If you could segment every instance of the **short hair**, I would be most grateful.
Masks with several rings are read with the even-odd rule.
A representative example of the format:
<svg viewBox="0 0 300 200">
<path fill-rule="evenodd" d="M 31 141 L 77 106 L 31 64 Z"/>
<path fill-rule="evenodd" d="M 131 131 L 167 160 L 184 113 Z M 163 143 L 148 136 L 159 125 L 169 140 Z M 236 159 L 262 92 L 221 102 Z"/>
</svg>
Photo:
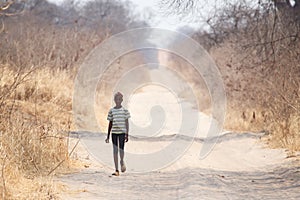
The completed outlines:
<svg viewBox="0 0 300 200">
<path fill-rule="evenodd" d="M 117 96 L 121 96 L 119 97 L 123 98 L 123 94 L 120 92 L 118 92 L 114 94 L 114 100 Z"/>
</svg>

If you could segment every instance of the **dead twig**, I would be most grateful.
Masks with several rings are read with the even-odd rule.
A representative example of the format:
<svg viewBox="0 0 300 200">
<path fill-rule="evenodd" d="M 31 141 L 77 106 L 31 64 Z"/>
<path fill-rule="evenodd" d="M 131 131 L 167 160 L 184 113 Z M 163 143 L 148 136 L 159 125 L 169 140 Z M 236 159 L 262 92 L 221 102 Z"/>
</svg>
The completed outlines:
<svg viewBox="0 0 300 200">
<path fill-rule="evenodd" d="M 51 170 L 50 171 L 48 174 L 48 176 L 52 174 L 62 163 L 66 161 L 66 159 L 62 160 L 62 161 L 58 163 L 58 165 Z M 79 144 L 80 140 L 78 140 L 76 144 L 74 146 L 69 154 L 69 158 L 70 157 L 77 146 Z"/>
<path fill-rule="evenodd" d="M 1 15 L 4 16 L 14 16 L 20 14 L 22 14 L 23 13 L 25 9 L 24 8 L 20 11 L 15 13 L 11 12 L 11 13 L 7 10 L 15 3 L 17 2 L 13 0 L 10 0 L 10 1 L 3 3 L 5 4 L 0 5 L 0 17 Z"/>
<path fill-rule="evenodd" d="M 287 39 L 296 38 L 294 39 L 299 38 L 296 34 L 294 35 L 290 35 L 283 37 L 281 37 L 276 39 L 265 41 L 267 42 L 256 43 L 243 45 L 242 48 L 246 48 L 244 49 L 248 48 L 253 47 L 263 46 L 267 45 L 276 43 L 281 42 Z"/>
<path fill-rule="evenodd" d="M 3 5 L 0 6 L 0 11 L 4 11 L 10 8 L 10 6 L 15 2 L 13 1 L 9 1 L 7 2 Z"/>
<path fill-rule="evenodd" d="M 288 105 L 289 107 L 293 108 L 296 112 L 300 112 L 300 110 L 296 107 L 286 98 L 284 94 L 277 89 L 276 88 L 272 82 L 268 80 L 265 80 L 265 82 L 266 82 L 273 87 L 274 91 L 278 94 L 279 94 L 279 95 L 283 100 L 282 104 L 283 103 L 284 103 Z"/>
</svg>

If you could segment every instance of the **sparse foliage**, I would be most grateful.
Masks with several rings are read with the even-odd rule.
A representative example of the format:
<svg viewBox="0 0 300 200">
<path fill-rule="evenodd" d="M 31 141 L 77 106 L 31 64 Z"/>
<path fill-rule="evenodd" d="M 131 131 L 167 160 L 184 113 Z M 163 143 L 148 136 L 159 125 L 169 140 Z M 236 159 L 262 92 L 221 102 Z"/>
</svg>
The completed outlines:
<svg viewBox="0 0 300 200">
<path fill-rule="evenodd" d="M 116 1 L 99 1 L 86 5 L 84 13 L 70 3 L 60 7 L 43 0 L 30 0 L 26 1 L 18 0 L 0 1 L 0 38 L 1 42 L 0 57 L 0 164 L 2 172 L 0 178 L 0 191 L 3 199 L 13 199 L 17 196 L 24 199 L 51 199 L 56 198 L 52 183 L 36 180 L 39 178 L 54 174 L 62 168 L 67 168 L 69 163 L 68 145 L 66 135 L 72 127 L 71 113 L 72 107 L 72 83 L 76 70 L 84 58 L 93 48 L 110 35 L 127 29 L 131 27 L 143 26 L 145 24 L 130 14 L 129 8 Z M 25 184 L 29 194 L 21 194 Z M 105 16 L 98 15 L 104 7 L 106 12 Z"/>
<path fill-rule="evenodd" d="M 246 131 L 253 130 L 264 130 L 271 133 L 270 139 L 273 146 L 288 148 L 292 152 L 300 149 L 300 136 L 299 132 L 300 128 L 299 120 L 300 112 L 300 93 L 299 89 L 300 83 L 300 51 L 300 39 L 299 41 L 300 25 L 299 21 L 300 15 L 300 1 L 296 1 L 266 0 L 255 3 L 248 1 L 240 1 L 234 2 L 228 1 L 224 1 L 224 5 L 221 10 L 219 9 L 206 19 L 202 20 L 208 22 L 210 29 L 209 36 L 204 37 L 203 33 L 199 33 L 195 38 L 202 42 L 203 38 L 213 41 L 213 48 L 209 49 L 218 64 L 225 81 L 229 104 L 227 124 L 227 128 L 233 128 Z M 187 9 L 193 10 L 197 13 L 196 1 L 191 0 L 183 1 L 176 1 L 170 0 L 161 2 L 167 2 L 169 6 L 178 12 L 185 13 Z"/>
</svg>

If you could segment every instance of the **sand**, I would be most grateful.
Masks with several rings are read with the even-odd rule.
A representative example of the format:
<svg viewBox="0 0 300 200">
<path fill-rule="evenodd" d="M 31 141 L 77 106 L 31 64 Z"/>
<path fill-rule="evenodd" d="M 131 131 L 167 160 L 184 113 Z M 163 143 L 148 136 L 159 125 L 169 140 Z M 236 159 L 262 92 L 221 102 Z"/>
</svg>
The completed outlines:
<svg viewBox="0 0 300 200">
<path fill-rule="evenodd" d="M 269 149 L 263 142 L 264 133 L 236 133 L 229 131 L 223 131 L 210 153 L 203 159 L 199 158 L 200 151 L 206 142 L 216 142 L 213 138 L 207 138 L 207 131 L 214 119 L 196 110 L 189 102 L 182 101 L 178 102 L 178 98 L 155 85 L 131 96 L 131 101 L 128 105 L 132 115 L 131 128 L 131 136 L 126 144 L 126 159 L 127 171 L 118 177 L 110 176 L 114 170 L 112 156 L 112 145 L 104 143 L 106 135 L 102 133 L 80 132 L 72 132 L 70 150 L 77 140 L 81 141 L 72 156 L 81 161 L 83 168 L 76 173 L 63 175 L 57 179 L 65 185 L 66 190 L 60 195 L 62 199 L 78 199 L 82 200 L 97 199 L 273 199 L 300 199 L 300 165 L 296 158 L 287 158 L 286 152 L 281 149 Z M 198 116 L 199 124 L 196 129 L 192 124 L 185 124 L 184 129 L 180 129 L 180 118 L 183 112 L 189 112 L 194 116 Z M 150 105 L 159 105 L 164 111 L 164 115 L 159 107 L 151 113 Z M 171 151 L 163 151 L 170 147 Z M 175 144 L 177 148 L 172 149 Z M 160 98 L 155 98 L 158 94 Z M 156 123 L 155 119 L 160 119 Z M 163 120 L 163 124 L 158 123 Z"/>
</svg>

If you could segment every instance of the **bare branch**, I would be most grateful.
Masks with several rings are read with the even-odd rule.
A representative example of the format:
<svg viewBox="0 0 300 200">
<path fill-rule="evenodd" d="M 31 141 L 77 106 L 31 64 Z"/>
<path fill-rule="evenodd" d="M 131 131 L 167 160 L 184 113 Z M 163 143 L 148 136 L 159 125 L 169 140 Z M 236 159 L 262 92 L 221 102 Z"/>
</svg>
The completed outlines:
<svg viewBox="0 0 300 200">
<path fill-rule="evenodd" d="M 9 9 L 15 4 L 17 4 L 15 0 L 10 0 L 10 1 L 0 4 L 0 16 L 12 16 L 17 15 L 23 13 L 25 9 L 23 8 L 18 11 L 14 12 L 10 12 Z M 24 3 L 22 4 L 26 3 L 26 2 L 22 0 L 23 1 L 18 2 L 19 4 Z"/>
<path fill-rule="evenodd" d="M 6 2 L 2 5 L 0 5 L 0 12 L 3 11 L 4 11 L 10 8 L 10 6 L 15 2 L 13 1 L 9 1 L 7 2 Z"/>
<path fill-rule="evenodd" d="M 300 37 L 296 34 L 294 35 L 290 35 L 283 37 L 279 37 L 281 38 L 271 40 L 264 42 L 255 43 L 247 44 L 242 46 L 243 48 L 247 48 L 260 46 L 264 46 L 270 44 L 274 45 L 276 43 L 281 42 L 288 39 L 295 38 L 295 39 Z"/>
</svg>

